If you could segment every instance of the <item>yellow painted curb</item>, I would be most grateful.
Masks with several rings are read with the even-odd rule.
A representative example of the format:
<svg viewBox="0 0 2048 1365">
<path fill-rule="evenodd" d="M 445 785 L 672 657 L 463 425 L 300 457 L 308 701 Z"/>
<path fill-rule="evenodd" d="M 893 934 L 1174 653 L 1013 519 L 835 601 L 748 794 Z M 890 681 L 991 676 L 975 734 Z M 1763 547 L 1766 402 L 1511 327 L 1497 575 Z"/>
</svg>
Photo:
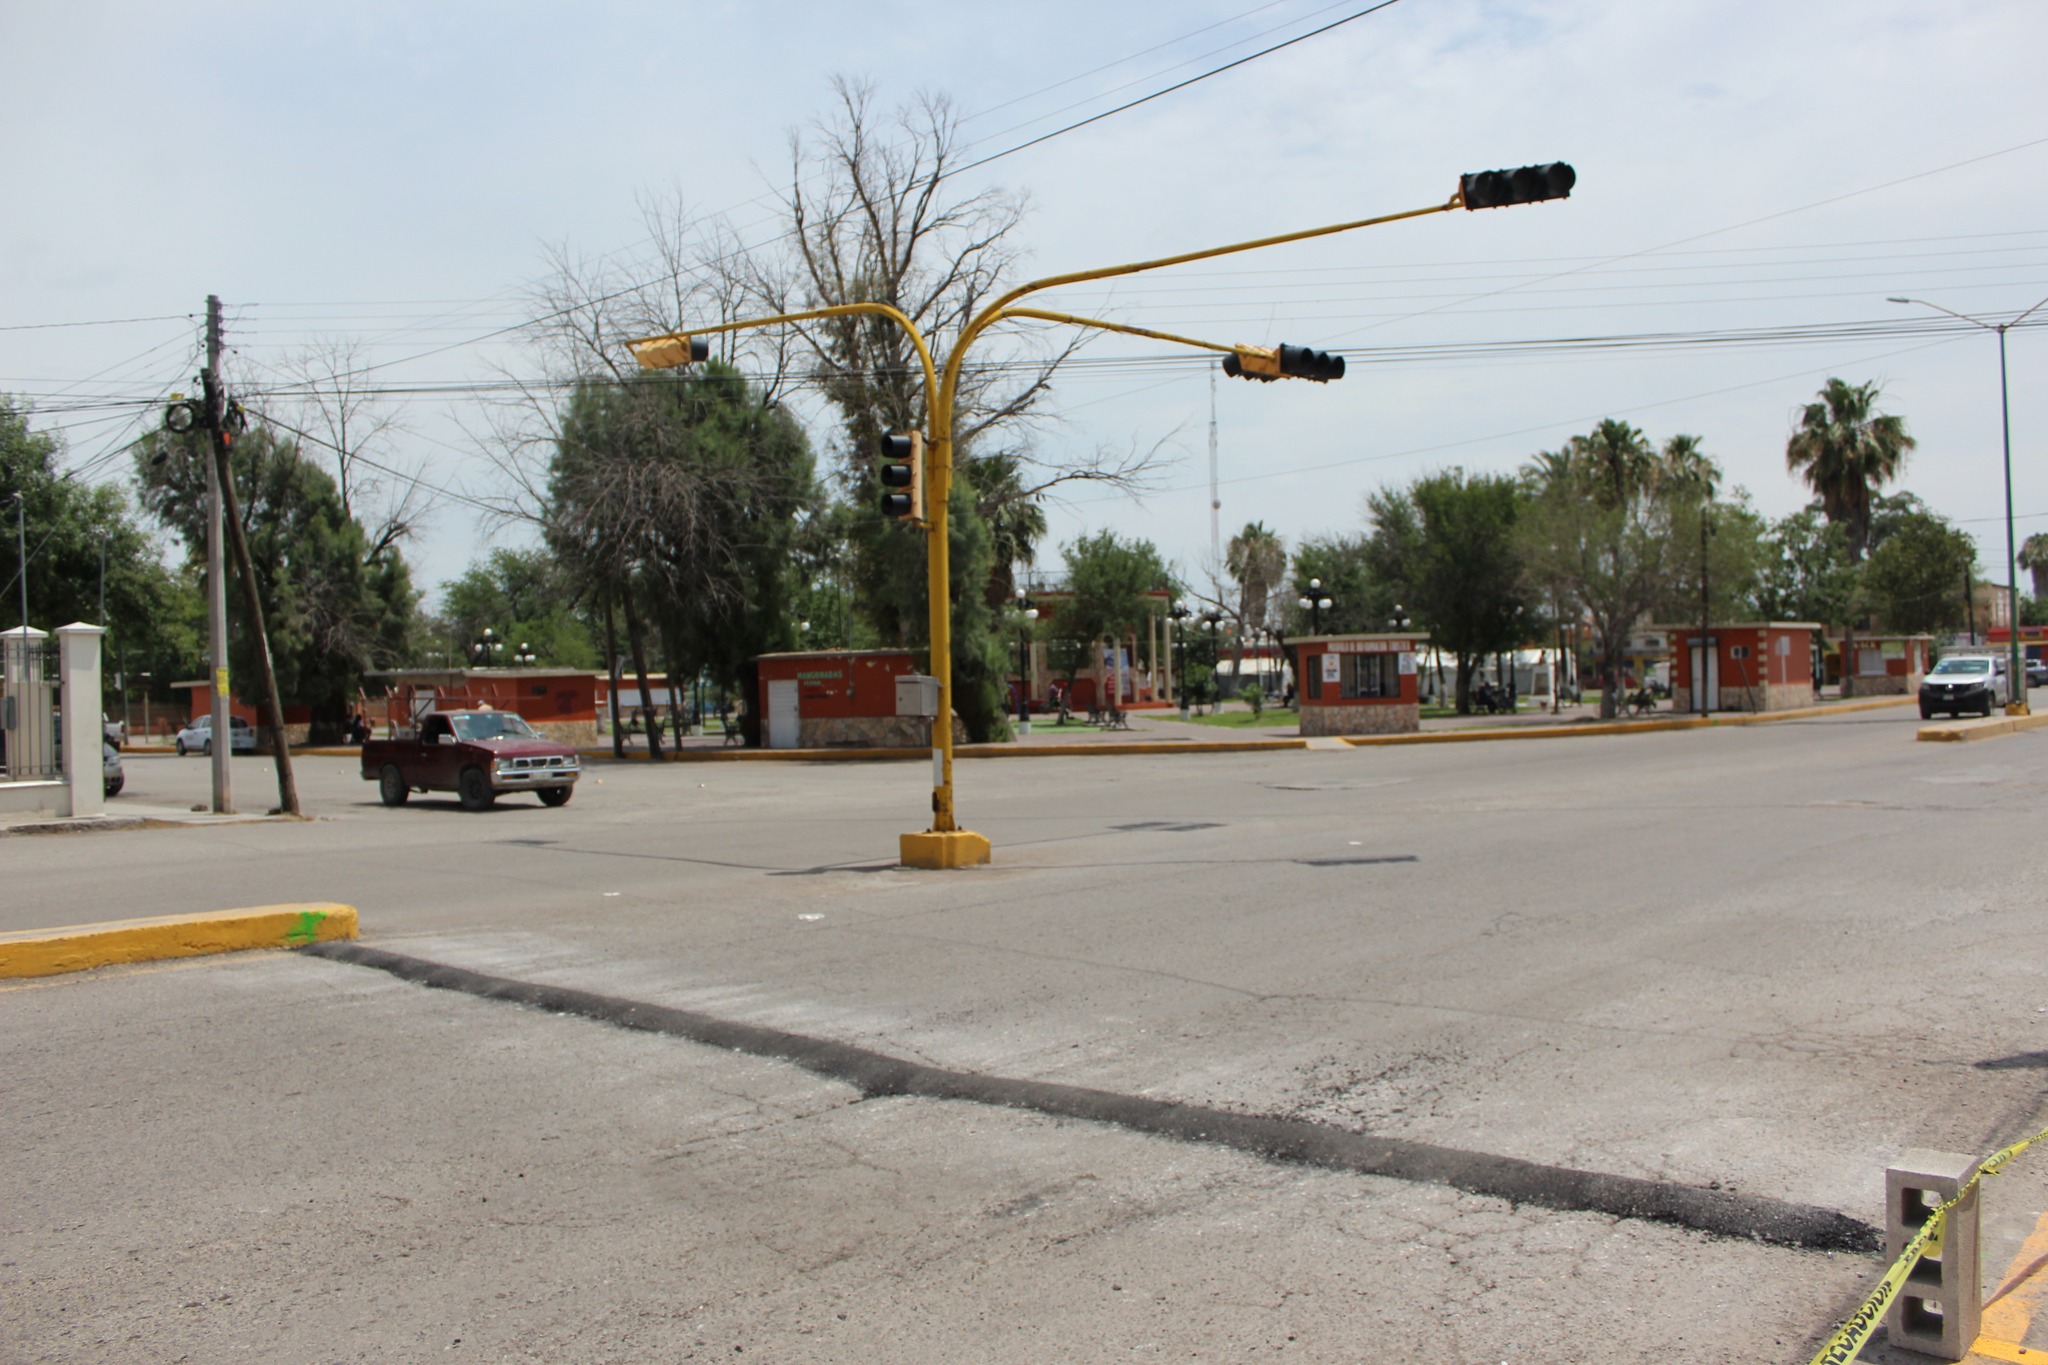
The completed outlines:
<svg viewBox="0 0 2048 1365">
<path fill-rule="evenodd" d="M 0 979 L 52 975 L 112 965 L 261 948 L 281 948 L 357 936 L 357 909 L 338 903 L 287 904 L 0 933 Z"/>
<path fill-rule="evenodd" d="M 2006 736 L 2048 726 L 2048 712 L 2033 715 L 2002 717 L 1969 721 L 1951 721 L 1921 727 L 1917 734 L 1918 740 L 1936 742 L 1968 742 Z"/>
</svg>

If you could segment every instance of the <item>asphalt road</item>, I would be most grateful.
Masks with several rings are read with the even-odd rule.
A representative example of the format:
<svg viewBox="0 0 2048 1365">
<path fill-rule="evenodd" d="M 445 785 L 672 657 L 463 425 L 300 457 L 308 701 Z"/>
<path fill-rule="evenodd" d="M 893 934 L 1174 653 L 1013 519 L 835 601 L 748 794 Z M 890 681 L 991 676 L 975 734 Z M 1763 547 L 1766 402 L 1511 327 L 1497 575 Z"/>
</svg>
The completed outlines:
<svg viewBox="0 0 2048 1365">
<path fill-rule="evenodd" d="M 1909 710 L 1809 722 L 1659 735 L 1349 751 L 972 761 L 957 769 L 962 820 L 995 841 L 996 866 L 953 875 L 895 870 L 895 835 L 923 824 L 925 764 L 598 766 L 561 811 L 523 799 L 480 817 L 438 800 L 387 812 L 343 760 L 301 760 L 311 822 L 0 840 L 0 929 L 314 898 L 358 905 L 368 945 L 524 985 L 533 1005 L 420 987 L 374 967 L 278 953 L 0 988 L 0 1358 L 368 1360 L 462 1351 L 490 1360 L 1240 1360 L 1269 1350 L 1312 1361 L 1803 1360 L 1879 1267 L 1873 1256 L 1730 1237 L 1726 1215 L 1877 1221 L 1885 1163 L 1912 1146 L 1984 1154 L 2037 1120 L 2048 1030 L 2040 966 L 2048 733 L 1959 746 L 1914 744 Z M 2048 1161 L 2029 1153 L 1988 1196 L 1987 1289 L 2048 1203 Z M 578 992 L 669 1009 L 690 1028 L 745 1026 L 718 1047 L 587 1018 Z M 131 755 L 126 800 L 203 802 L 203 762 Z M 1573 1171 L 1683 1202 L 1677 1224 L 1616 1216 Z M 1333 1134 L 1322 1166 L 1229 1145 L 1247 1115 L 1281 1136 Z M 779 1037 L 815 1044 L 811 1070 L 758 1055 Z M 243 804 L 268 798 L 266 766 L 237 759 Z M 1063 1115 L 1058 1086 L 1102 1097 L 1088 1120 Z"/>
</svg>

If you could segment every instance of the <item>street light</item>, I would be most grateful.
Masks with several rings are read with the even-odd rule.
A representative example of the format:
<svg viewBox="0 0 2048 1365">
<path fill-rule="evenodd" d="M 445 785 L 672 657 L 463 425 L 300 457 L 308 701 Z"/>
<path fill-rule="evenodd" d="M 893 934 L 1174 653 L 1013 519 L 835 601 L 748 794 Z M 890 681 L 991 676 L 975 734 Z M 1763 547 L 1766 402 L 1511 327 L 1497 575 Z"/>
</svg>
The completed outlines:
<svg viewBox="0 0 2048 1365">
<path fill-rule="evenodd" d="M 497 653 L 505 648 L 505 642 L 495 635 L 494 629 L 484 628 L 478 640 L 473 643 L 471 650 L 472 657 L 476 659 L 479 667 L 491 667 Z"/>
<path fill-rule="evenodd" d="M 1016 593 L 1015 599 L 1019 623 L 1019 690 L 1018 697 L 1020 734 L 1030 734 L 1029 693 L 1030 678 L 1029 663 L 1029 642 L 1032 625 L 1039 617 L 1039 610 L 1021 587 Z"/>
<path fill-rule="evenodd" d="M 528 643 L 522 642 L 511 657 L 511 662 L 518 666 L 529 667 L 537 663 L 537 656 L 532 650 Z"/>
<path fill-rule="evenodd" d="M 1998 334 L 2006 535 L 2008 550 L 2006 564 L 2008 579 L 2010 642 L 2009 676 L 2011 684 L 2008 714 L 2029 714 L 2020 633 L 2017 555 L 2014 525 L 2006 348 L 2006 332 L 2048 303 L 2047 297 L 2004 323 L 1991 323 L 1924 300 L 1893 296 L 1887 300 L 1895 304 L 1924 306 Z"/>
<path fill-rule="evenodd" d="M 1218 642 L 1218 628 L 1224 617 L 1220 611 L 1212 609 L 1202 614 L 1201 619 L 1208 627 L 1211 640 L 1211 667 L 1210 692 L 1212 713 L 1220 713 L 1222 696 L 1219 679 L 1220 665 L 1220 652 Z"/>
<path fill-rule="evenodd" d="M 1306 593 L 1298 599 L 1298 604 L 1311 612 L 1312 624 L 1312 634 L 1320 634 L 1320 612 L 1332 608 L 1334 602 L 1324 592 L 1319 578 L 1310 578 Z"/>
<path fill-rule="evenodd" d="M 1185 622 L 1193 613 L 1184 601 L 1176 601 L 1168 613 L 1174 624 L 1174 642 L 1176 649 L 1176 666 L 1177 698 L 1181 719 L 1185 722 L 1189 717 L 1189 704 L 1186 674 L 1185 641 Z"/>
<path fill-rule="evenodd" d="M 1393 607 L 1393 614 L 1389 622 L 1389 629 L 1396 632 L 1405 631 L 1411 623 L 1409 618 L 1405 613 L 1404 607 L 1397 602 Z"/>
</svg>

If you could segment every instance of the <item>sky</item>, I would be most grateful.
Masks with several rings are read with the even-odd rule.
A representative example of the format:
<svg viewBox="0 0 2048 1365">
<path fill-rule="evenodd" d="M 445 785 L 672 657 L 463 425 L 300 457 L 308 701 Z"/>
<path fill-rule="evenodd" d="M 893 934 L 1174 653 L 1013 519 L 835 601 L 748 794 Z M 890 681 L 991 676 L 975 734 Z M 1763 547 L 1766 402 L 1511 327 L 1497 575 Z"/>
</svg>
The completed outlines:
<svg viewBox="0 0 2048 1365">
<path fill-rule="evenodd" d="M 408 390 L 541 374 L 541 357 L 520 338 L 555 247 L 631 269 L 648 251 L 640 203 L 666 193 L 751 241 L 769 237 L 791 137 L 828 111 L 835 76 L 871 82 L 885 108 L 934 92 L 955 102 L 972 160 L 1249 57 L 1239 65 L 964 173 L 957 188 L 1025 194 L 1020 279 L 1118 263 L 1444 202 L 1462 172 L 1565 159 L 1579 172 L 1570 200 L 1502 210 L 1447 213 L 1045 296 L 1046 306 L 1228 343 L 1309 345 L 1346 354 L 1350 372 L 1332 385 L 1216 379 L 1212 360 L 1143 339 L 1099 337 L 1056 383 L 1031 447 L 1054 465 L 1099 450 L 1157 449 L 1163 462 L 1142 496 L 1084 487 L 1052 505 L 1041 567 L 1057 569 L 1060 545 L 1103 528 L 1150 539 L 1193 581 L 1214 570 L 1208 458 L 1213 400 L 1221 539 L 1257 520 L 1294 542 L 1363 530 L 1365 494 L 1446 467 L 1505 473 L 1611 416 L 1663 439 L 1694 432 L 1766 516 L 1796 511 L 1810 495 L 1784 466 L 1796 414 L 1830 376 L 1875 383 L 1918 441 L 1901 485 L 1978 537 L 1981 572 L 2004 577 L 1998 338 L 1888 297 L 1906 296 L 2000 323 L 2048 297 L 2048 112 L 2033 65 L 2048 42 L 2048 5 L 2008 3 L 1395 0 L 1210 3 L 865 4 L 195 3 L 1 3 L 0 391 L 31 403 L 82 479 L 128 478 L 122 450 L 197 373 L 205 295 L 225 300 L 230 384 L 258 395 L 307 347 L 353 344 L 377 386 Z M 486 523 L 462 497 L 494 492 L 489 415 L 467 394 L 398 392 L 380 457 L 450 492 L 406 551 L 430 592 L 491 547 L 530 533 Z M 2048 529 L 2048 331 L 2010 332 L 2012 477 L 2019 538 Z M 827 414 L 810 412 L 821 451 L 834 439 Z"/>
</svg>

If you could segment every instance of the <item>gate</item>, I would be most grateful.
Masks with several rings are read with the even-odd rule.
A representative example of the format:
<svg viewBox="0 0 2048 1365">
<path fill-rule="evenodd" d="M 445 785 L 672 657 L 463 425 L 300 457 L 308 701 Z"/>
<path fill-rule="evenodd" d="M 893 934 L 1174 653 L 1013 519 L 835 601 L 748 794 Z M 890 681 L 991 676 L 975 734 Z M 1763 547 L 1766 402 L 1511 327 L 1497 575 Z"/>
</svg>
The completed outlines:
<svg viewBox="0 0 2048 1365">
<path fill-rule="evenodd" d="M 0 782 L 55 781 L 61 776 L 57 752 L 55 701 L 58 692 L 59 654 L 57 643 L 38 631 L 13 630 L 0 634 Z"/>
</svg>

